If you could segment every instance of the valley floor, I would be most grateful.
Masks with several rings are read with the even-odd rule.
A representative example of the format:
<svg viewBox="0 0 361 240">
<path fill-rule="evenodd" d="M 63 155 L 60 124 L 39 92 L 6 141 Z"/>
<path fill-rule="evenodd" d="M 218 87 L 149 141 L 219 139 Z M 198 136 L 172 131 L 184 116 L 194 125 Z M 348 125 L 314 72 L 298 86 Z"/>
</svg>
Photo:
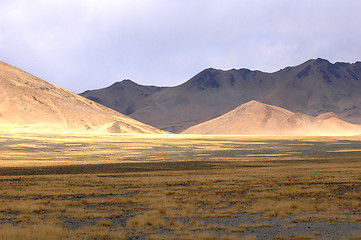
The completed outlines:
<svg viewBox="0 0 361 240">
<path fill-rule="evenodd" d="M 361 239 L 361 137 L 284 137 L 238 136 L 129 135 L 39 134 L 2 132 L 0 139 L 0 239 L 243 239 Z"/>
</svg>

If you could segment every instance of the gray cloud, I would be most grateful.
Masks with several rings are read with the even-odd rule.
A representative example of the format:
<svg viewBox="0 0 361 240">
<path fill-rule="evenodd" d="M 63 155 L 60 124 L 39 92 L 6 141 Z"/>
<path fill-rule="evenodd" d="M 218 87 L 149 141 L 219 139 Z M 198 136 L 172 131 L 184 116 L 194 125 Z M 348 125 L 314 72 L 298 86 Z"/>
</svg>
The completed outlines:
<svg viewBox="0 0 361 240">
<path fill-rule="evenodd" d="M 225 69 L 246 67 L 271 72 L 290 65 L 295 65 L 312 58 L 322 57 L 334 61 L 344 61 L 353 62 L 361 59 L 360 30 L 361 19 L 358 12 L 361 7 L 361 1 L 355 0 L 338 1 L 334 0 L 308 0 L 296 1 L 274 0 L 269 1 L 261 0 L 176 0 L 172 1 L 162 0 L 109 0 L 57 1 L 35 0 L 29 1 L 15 0 L 9 1 L 3 0 L 0 4 L 0 55 L 2 60 L 25 70 L 50 82 L 64 87 L 76 92 L 103 87 L 128 77 L 138 83 L 170 86 L 182 83 L 203 69 L 209 67 Z"/>
</svg>

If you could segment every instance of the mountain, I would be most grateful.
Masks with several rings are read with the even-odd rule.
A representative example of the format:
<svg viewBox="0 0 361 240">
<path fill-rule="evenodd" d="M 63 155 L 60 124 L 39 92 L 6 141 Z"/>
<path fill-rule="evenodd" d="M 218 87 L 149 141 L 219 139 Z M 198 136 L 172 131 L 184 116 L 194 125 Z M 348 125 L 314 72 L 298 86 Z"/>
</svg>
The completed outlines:
<svg viewBox="0 0 361 240">
<path fill-rule="evenodd" d="M 361 133 L 361 125 L 352 124 L 341 120 L 333 115 L 323 116 L 319 118 L 301 113 L 294 113 L 282 108 L 254 101 L 249 102 L 241 105 L 235 109 L 221 116 L 195 126 L 193 126 L 183 132 L 185 134 L 212 134 L 255 135 L 325 135 L 329 136 L 338 135 L 356 135 Z"/>
<path fill-rule="evenodd" d="M 226 71 L 209 68 L 201 72 L 183 84 L 173 87 L 165 88 L 139 100 L 133 100 L 122 109 L 132 108 L 130 117 L 159 128 L 178 133 L 190 127 L 222 115 L 244 103 L 254 100 L 288 109 L 294 112 L 300 112 L 314 116 L 329 112 L 333 112 L 342 119 L 354 123 L 361 123 L 361 73 L 361 61 L 352 64 L 338 62 L 333 64 L 326 60 L 318 58 L 310 60 L 298 66 L 285 68 L 273 73 L 268 73 L 246 69 L 234 69 Z M 98 97 L 99 102 L 104 101 Z M 88 94 L 88 98 L 93 97 Z"/>
<path fill-rule="evenodd" d="M 162 133 L 162 131 L 134 120 L 115 111 L 82 97 L 63 88 L 55 86 L 17 68 L 0 61 L 0 128 L 22 128 L 40 130 L 49 130 L 54 131 L 71 130 L 82 131 L 86 130 L 103 131 L 121 133 Z"/>
<path fill-rule="evenodd" d="M 134 112 L 134 103 L 141 102 L 141 101 L 154 93 L 159 92 L 166 87 L 146 86 L 140 85 L 129 80 L 124 80 L 120 82 L 117 82 L 110 86 L 105 88 L 94 90 L 89 90 L 79 94 L 84 97 L 99 103 L 112 109 L 124 114 L 129 115 Z"/>
</svg>

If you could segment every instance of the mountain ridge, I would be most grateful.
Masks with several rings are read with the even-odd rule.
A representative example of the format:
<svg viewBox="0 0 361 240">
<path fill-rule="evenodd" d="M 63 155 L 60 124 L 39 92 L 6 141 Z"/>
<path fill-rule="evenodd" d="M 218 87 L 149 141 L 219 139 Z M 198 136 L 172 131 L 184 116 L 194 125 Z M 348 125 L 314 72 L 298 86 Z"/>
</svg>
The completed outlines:
<svg viewBox="0 0 361 240">
<path fill-rule="evenodd" d="M 296 112 L 301 112 L 309 115 L 316 116 L 328 112 L 334 112 L 342 119 L 354 123 L 361 123 L 361 94 L 358 90 L 361 86 L 361 62 L 349 63 L 337 62 L 333 64 L 327 60 L 319 58 L 309 60 L 297 66 L 287 67 L 271 73 L 264 72 L 257 70 L 250 70 L 245 68 L 226 70 L 220 70 L 213 68 L 205 69 L 187 81 L 177 86 L 164 88 L 140 99 L 136 99 L 128 105 L 131 109 L 129 116 L 158 128 L 174 132 L 181 132 L 189 127 L 209 120 L 224 114 L 242 104 L 254 100 L 281 107 Z"/>
</svg>

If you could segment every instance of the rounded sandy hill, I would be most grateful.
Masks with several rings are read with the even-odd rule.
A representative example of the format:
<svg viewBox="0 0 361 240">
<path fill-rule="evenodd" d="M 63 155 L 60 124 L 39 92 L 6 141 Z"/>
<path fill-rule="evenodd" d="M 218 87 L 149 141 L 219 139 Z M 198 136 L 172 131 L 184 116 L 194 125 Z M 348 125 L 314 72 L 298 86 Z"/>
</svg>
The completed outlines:
<svg viewBox="0 0 361 240">
<path fill-rule="evenodd" d="M 118 133 L 163 133 L 165 132 L 155 128 L 144 124 L 76 94 L 63 88 L 51 84 L 17 68 L 0 61 L 0 127 L 9 129 L 32 129 L 36 131 L 46 130 L 57 131 L 94 131 Z"/>
<path fill-rule="evenodd" d="M 266 104 L 254 100 L 241 105 L 233 110 L 221 116 L 195 126 L 189 128 L 181 133 L 186 134 L 203 134 L 226 135 L 306 135 L 315 136 L 320 135 L 327 136 L 350 135 L 361 134 L 361 125 L 352 124 L 337 118 L 335 114 L 331 114 L 325 115 L 319 118 L 302 113 L 294 113 L 288 110 L 278 107 Z"/>
</svg>

